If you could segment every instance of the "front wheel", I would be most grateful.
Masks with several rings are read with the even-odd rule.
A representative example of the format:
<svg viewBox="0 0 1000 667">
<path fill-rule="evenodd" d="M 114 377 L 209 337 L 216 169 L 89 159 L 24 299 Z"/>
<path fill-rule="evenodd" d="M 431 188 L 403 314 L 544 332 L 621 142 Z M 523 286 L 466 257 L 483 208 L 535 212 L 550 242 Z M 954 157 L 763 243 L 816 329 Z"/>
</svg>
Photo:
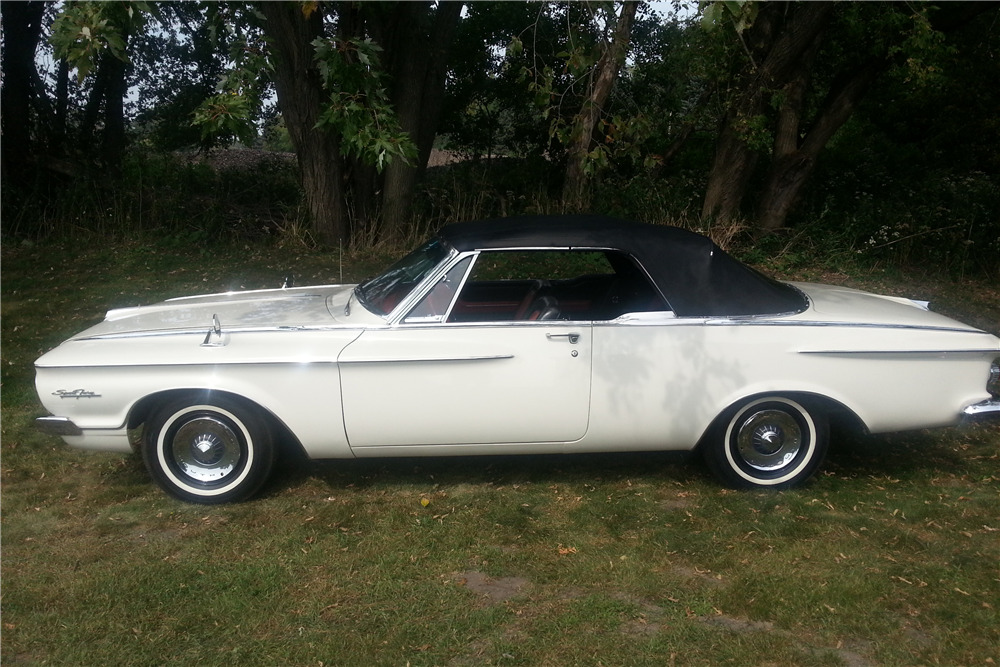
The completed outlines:
<svg viewBox="0 0 1000 667">
<path fill-rule="evenodd" d="M 827 419 L 822 412 L 810 409 L 791 399 L 779 396 L 769 396 L 743 403 L 718 421 L 704 446 L 704 457 L 711 470 L 726 484 L 736 488 L 764 488 L 781 489 L 793 486 L 809 478 L 817 469 L 825 457 L 829 440 Z"/>
<path fill-rule="evenodd" d="M 203 400 L 184 399 L 168 403 L 155 413 L 147 423 L 143 453 L 144 462 L 155 482 L 169 494 L 182 500 L 203 504 L 216 504 L 244 500 L 254 494 L 268 478 L 275 461 L 275 449 L 271 433 L 265 421 L 242 403 L 221 397 Z"/>
</svg>

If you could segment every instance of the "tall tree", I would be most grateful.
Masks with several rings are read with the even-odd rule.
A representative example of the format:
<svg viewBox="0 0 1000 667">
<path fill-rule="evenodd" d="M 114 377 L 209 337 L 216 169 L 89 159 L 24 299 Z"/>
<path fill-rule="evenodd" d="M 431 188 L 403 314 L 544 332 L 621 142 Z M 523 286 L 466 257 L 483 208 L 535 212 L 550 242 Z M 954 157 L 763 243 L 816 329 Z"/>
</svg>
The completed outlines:
<svg viewBox="0 0 1000 667">
<path fill-rule="evenodd" d="M 548 129 L 548 134 L 535 139 L 534 152 L 565 163 L 562 198 L 565 207 L 579 209 L 587 206 L 586 192 L 589 179 L 606 166 L 610 151 L 605 141 L 595 146 L 595 133 L 602 131 L 606 140 L 614 133 L 619 140 L 624 136 L 612 129 L 611 97 L 630 49 L 632 31 L 643 3 L 633 0 L 621 2 L 545 3 L 529 6 L 534 12 L 529 24 L 507 39 L 506 57 L 498 79 L 502 80 L 504 71 L 518 73 L 522 86 L 531 95 L 536 114 L 530 121 Z M 485 107 L 488 112 L 494 106 L 502 109 L 510 103 L 491 101 Z"/>
<path fill-rule="evenodd" d="M 278 101 L 301 166 L 302 181 L 315 235 L 322 243 L 349 242 L 353 234 L 372 229 L 381 214 L 390 229 L 398 228 L 407 215 L 411 193 L 429 155 L 439 117 L 446 70 L 447 47 L 461 12 L 462 2 L 337 3 L 329 5 L 313 2 L 276 3 L 263 2 L 252 5 L 264 16 L 260 26 L 269 38 Z M 242 96 L 212 98 L 216 111 L 201 115 L 212 123 L 246 113 L 235 109 Z M 228 80 L 238 82 L 243 78 L 234 74 Z"/>
<path fill-rule="evenodd" d="M 739 217 L 760 156 L 770 158 L 756 203 L 755 227 L 766 232 L 783 227 L 807 180 L 813 172 L 821 151 L 850 117 L 878 77 L 892 67 L 919 68 L 922 61 L 948 52 L 941 42 L 941 35 L 964 25 L 978 15 L 996 8 L 990 3 L 956 2 L 939 7 L 929 3 L 913 7 L 894 3 L 776 2 L 712 3 L 705 18 L 725 24 L 744 62 L 731 87 L 735 92 L 720 123 L 701 216 L 723 224 Z"/>
<path fill-rule="evenodd" d="M 251 45 L 251 38 L 230 38 L 230 55 L 237 67 L 223 76 L 221 89 L 204 100 L 193 116 L 207 137 L 221 133 L 252 141 L 268 78 L 273 80 L 279 105 L 298 159 L 305 197 L 315 238 L 328 245 L 348 241 L 353 230 L 367 227 L 382 211 L 393 228 L 405 219 L 412 190 L 431 150 L 442 103 L 448 48 L 462 9 L 462 2 L 326 3 L 301 1 L 204 5 L 214 34 L 263 32 L 267 39 Z M 144 15 L 158 9 L 149 3 L 71 2 L 66 4 L 54 28 L 53 42 L 76 69 L 81 81 L 94 71 L 90 97 L 84 113 L 83 131 L 101 122 L 105 163 L 112 165 L 124 146 L 124 95 L 130 40 Z M 191 20 L 191 11 L 176 11 L 176 20 Z M 379 38 L 386 44 L 385 66 L 381 65 Z"/>
<path fill-rule="evenodd" d="M 345 216 L 340 160 L 341 146 L 339 137 L 333 133 L 317 129 L 327 96 L 315 57 L 314 41 L 324 38 L 323 15 L 313 7 L 298 3 L 261 2 L 265 20 L 265 29 L 273 44 L 274 74 L 279 103 L 297 157 L 312 227 L 318 239 L 326 243 L 336 243 L 347 239 L 348 231 Z"/>
<path fill-rule="evenodd" d="M 536 104 L 535 93 L 524 81 L 547 68 L 545 62 L 567 47 L 560 39 L 565 31 L 551 5 L 537 3 L 481 2 L 468 4 L 467 14 L 458 26 L 448 80 L 442 131 L 449 136 L 449 146 L 475 158 L 546 153 L 550 139 L 549 128 L 538 108 L 548 106 L 551 100 L 546 92 Z M 543 58 L 536 57 L 539 51 L 544 52 Z M 558 68 L 552 66 L 553 75 L 557 74 Z"/>
<path fill-rule="evenodd" d="M 0 14 L 2 18 L 4 43 L 2 53 L 2 100 L 3 170 L 5 175 L 22 181 L 32 172 L 27 166 L 32 157 L 32 137 L 35 132 L 33 119 L 37 117 L 39 100 L 36 84 L 37 72 L 34 61 L 41 34 L 46 2 L 5 2 L 0 4 Z"/>
<path fill-rule="evenodd" d="M 757 147 L 753 145 L 752 131 L 761 129 L 760 124 L 775 91 L 808 74 L 807 62 L 814 58 L 822 32 L 834 7 L 834 2 L 815 2 L 802 4 L 766 3 L 747 32 L 747 65 L 737 79 L 738 93 L 720 122 L 713 164 L 709 173 L 702 213 L 703 218 L 726 222 L 738 216 L 743 198 L 758 158 Z"/>
<path fill-rule="evenodd" d="M 113 172 L 118 169 L 125 149 L 126 122 L 124 108 L 128 87 L 127 76 L 129 64 L 128 45 L 130 38 L 145 25 L 146 14 L 157 11 L 145 2 L 68 2 L 53 24 L 51 41 L 55 47 L 55 55 L 76 68 L 81 82 L 92 70 L 95 74 L 81 130 L 81 149 L 85 152 L 91 151 L 90 139 L 100 123 L 101 148 L 98 155 L 105 166 Z"/>
<path fill-rule="evenodd" d="M 129 43 L 132 66 L 129 80 L 136 88 L 136 95 L 129 97 L 127 109 L 130 123 L 142 128 L 154 148 L 170 151 L 198 146 L 207 149 L 212 147 L 214 140 L 224 144 L 233 140 L 232 132 L 222 132 L 210 137 L 202 135 L 199 127 L 192 124 L 192 115 L 201 103 L 215 93 L 217 85 L 225 71 L 231 42 L 245 37 L 245 30 L 231 34 L 226 30 L 219 31 L 215 15 L 226 12 L 226 5 L 188 2 L 170 2 L 158 4 L 162 14 L 162 29 L 139 32 Z M 272 91 L 260 91 L 266 95 Z"/>
<path fill-rule="evenodd" d="M 807 120 L 806 93 L 818 43 L 804 58 L 779 95 L 781 101 L 776 120 L 771 161 L 757 205 L 756 224 L 762 231 L 774 231 L 784 225 L 806 182 L 815 169 L 820 153 L 837 131 L 852 115 L 875 81 L 893 66 L 899 66 L 916 76 L 912 71 L 934 66 L 926 64 L 925 59 L 936 60 L 949 52 L 941 41 L 945 35 L 965 25 L 979 14 L 996 8 L 987 3 L 953 3 L 939 8 L 928 5 L 905 17 L 896 16 L 894 21 L 905 27 L 894 34 L 887 47 L 874 48 L 865 45 L 863 57 L 846 65 L 835 75 L 824 100 Z M 840 19 L 854 21 L 859 18 L 842 12 Z M 886 23 L 886 19 L 872 20 L 870 10 L 867 17 L 870 23 Z M 897 7 L 887 5 L 881 11 L 897 13 Z"/>
<path fill-rule="evenodd" d="M 626 56 L 632 28 L 639 3 L 633 0 L 626 0 L 622 5 L 609 38 L 602 41 L 600 57 L 591 72 L 583 102 L 573 121 L 567 152 L 567 166 L 563 190 L 563 202 L 573 208 L 582 208 L 586 202 L 587 175 L 585 168 L 597 123 L 605 111 L 605 107 Z"/>
<path fill-rule="evenodd" d="M 399 230 L 406 219 L 415 187 L 428 162 L 441 116 L 450 48 L 464 2 L 439 2 L 434 9 L 431 2 L 404 2 L 399 6 L 389 31 L 380 26 L 375 40 L 384 45 L 392 82 L 392 100 L 400 121 L 401 128 L 414 141 L 417 152 L 415 161 L 395 160 L 386 167 L 382 192 L 382 216 L 384 225 L 391 230 Z"/>
</svg>

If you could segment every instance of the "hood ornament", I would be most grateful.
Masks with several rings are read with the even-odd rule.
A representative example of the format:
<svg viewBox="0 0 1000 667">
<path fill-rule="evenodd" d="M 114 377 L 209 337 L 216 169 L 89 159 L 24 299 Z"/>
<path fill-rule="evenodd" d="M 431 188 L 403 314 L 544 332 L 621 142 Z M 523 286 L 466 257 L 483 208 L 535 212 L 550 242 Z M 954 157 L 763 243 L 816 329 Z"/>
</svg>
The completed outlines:
<svg viewBox="0 0 1000 667">
<path fill-rule="evenodd" d="M 212 319 L 212 325 L 206 334 L 204 341 L 201 344 L 202 347 L 221 347 L 226 345 L 227 341 L 224 339 L 220 321 L 217 314 L 213 314 Z"/>
</svg>

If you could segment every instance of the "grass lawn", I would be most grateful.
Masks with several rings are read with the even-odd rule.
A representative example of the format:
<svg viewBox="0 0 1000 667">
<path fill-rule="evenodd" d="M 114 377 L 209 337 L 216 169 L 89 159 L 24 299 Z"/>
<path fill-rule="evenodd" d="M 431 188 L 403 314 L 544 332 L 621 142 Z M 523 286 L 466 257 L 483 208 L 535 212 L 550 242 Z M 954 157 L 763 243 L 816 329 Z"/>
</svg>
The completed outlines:
<svg viewBox="0 0 1000 667">
<path fill-rule="evenodd" d="M 968 425 L 952 429 L 834 441 L 822 473 L 801 489 L 784 492 L 735 492 L 721 488 L 698 461 L 650 454 L 313 462 L 285 459 L 259 499 L 234 506 L 204 507 L 173 501 L 153 486 L 138 457 L 77 451 L 33 430 L 32 420 L 43 413 L 34 393 L 32 361 L 65 337 L 101 319 L 105 310 L 185 294 L 278 285 L 291 272 L 300 284 L 357 280 L 381 267 L 385 256 L 349 256 L 342 270 L 336 255 L 296 249 L 239 247 L 193 252 L 188 247 L 39 245 L 4 247 L 2 266 L 2 655 L 3 664 L 408 665 L 976 665 L 1000 663 L 1000 425 Z M 1000 329 L 1000 299 L 996 286 L 880 272 L 863 276 L 799 270 L 783 277 L 840 282 L 933 301 L 942 310 L 997 333 Z"/>
</svg>

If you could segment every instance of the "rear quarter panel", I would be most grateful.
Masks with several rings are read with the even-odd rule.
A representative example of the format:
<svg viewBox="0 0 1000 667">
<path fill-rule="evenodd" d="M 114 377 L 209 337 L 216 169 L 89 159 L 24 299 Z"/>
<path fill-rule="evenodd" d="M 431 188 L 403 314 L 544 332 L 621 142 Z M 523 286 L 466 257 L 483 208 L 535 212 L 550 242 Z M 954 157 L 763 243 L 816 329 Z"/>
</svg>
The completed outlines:
<svg viewBox="0 0 1000 667">
<path fill-rule="evenodd" d="M 607 442 L 616 442 L 624 449 L 691 449 L 719 415 L 731 406 L 758 394 L 802 392 L 825 397 L 853 411 L 872 433 L 956 424 L 964 407 L 988 398 L 985 385 L 990 363 L 1000 352 L 999 339 L 981 332 L 847 326 L 816 326 L 778 321 L 677 320 L 658 323 L 595 325 L 591 428 L 578 450 L 598 450 Z"/>
</svg>

